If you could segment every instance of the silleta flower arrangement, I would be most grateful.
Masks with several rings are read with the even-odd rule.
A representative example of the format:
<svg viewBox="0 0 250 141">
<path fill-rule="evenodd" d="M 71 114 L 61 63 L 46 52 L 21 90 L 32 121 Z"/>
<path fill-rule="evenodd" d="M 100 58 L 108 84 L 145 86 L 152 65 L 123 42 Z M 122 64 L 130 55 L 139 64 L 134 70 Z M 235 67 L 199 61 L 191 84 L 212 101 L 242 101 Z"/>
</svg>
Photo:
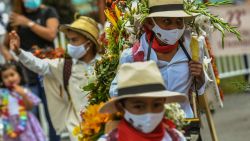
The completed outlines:
<svg viewBox="0 0 250 141">
<path fill-rule="evenodd" d="M 92 121 L 88 117 L 84 117 L 91 111 L 96 114 L 92 116 L 97 118 L 103 116 L 96 113 L 98 111 L 97 108 L 93 111 L 93 107 L 96 107 L 100 106 L 100 103 L 107 102 L 110 98 L 109 93 L 110 85 L 116 74 L 117 69 L 119 62 L 120 53 L 125 49 L 133 46 L 133 44 L 137 42 L 144 31 L 143 28 L 143 24 L 144 20 L 149 13 L 148 4 L 148 0 L 107 0 L 105 12 L 107 19 L 105 26 L 105 31 L 102 35 L 100 40 L 102 45 L 105 49 L 105 53 L 100 60 L 96 62 L 95 67 L 95 72 L 96 78 L 93 83 L 89 83 L 87 86 L 83 87 L 83 91 L 88 91 L 89 105 L 86 109 L 82 114 L 82 122 L 75 130 L 80 141 L 91 141 L 96 139 L 104 133 L 104 126 L 108 121 L 113 120 L 112 116 L 110 115 L 108 120 L 104 120 L 99 124 L 94 124 L 92 128 L 91 125 Z M 227 31 L 233 33 L 240 39 L 240 35 L 236 28 L 231 26 L 222 19 L 210 13 L 207 8 L 209 6 L 217 6 L 227 4 L 230 2 L 207 3 L 203 3 L 196 1 L 188 1 L 184 0 L 184 7 L 187 13 L 198 15 L 191 20 L 187 22 L 188 27 L 192 32 L 193 35 L 200 36 L 204 36 L 210 33 L 215 29 L 219 30 L 222 34 L 222 40 L 223 42 L 224 33 Z M 184 126 L 183 117 L 183 112 L 178 105 L 170 105 L 166 107 L 167 111 L 166 115 L 168 119 L 172 119 L 178 127 Z M 90 127 L 91 130 L 85 129 Z M 172 114 L 176 112 L 178 114 Z M 107 119 L 106 117 L 103 119 Z"/>
</svg>

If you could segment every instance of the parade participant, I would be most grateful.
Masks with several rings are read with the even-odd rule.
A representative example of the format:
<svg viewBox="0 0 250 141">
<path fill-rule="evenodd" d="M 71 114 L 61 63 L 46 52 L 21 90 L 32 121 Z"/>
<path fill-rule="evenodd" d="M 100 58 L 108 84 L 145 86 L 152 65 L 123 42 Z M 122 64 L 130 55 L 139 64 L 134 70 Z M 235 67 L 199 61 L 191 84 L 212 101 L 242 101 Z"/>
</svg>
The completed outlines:
<svg viewBox="0 0 250 141">
<path fill-rule="evenodd" d="M 60 30 L 65 33 L 68 39 L 69 43 L 67 47 L 68 54 L 73 58 L 71 59 L 58 59 L 44 60 L 34 57 L 32 54 L 20 49 L 20 40 L 18 35 L 14 32 L 10 33 L 10 46 L 12 50 L 16 53 L 20 60 L 25 66 L 34 71 L 44 76 L 44 83 L 45 91 L 48 103 L 49 112 L 54 126 L 58 134 L 64 131 L 66 128 L 70 135 L 71 141 L 77 140 L 77 138 L 72 135 L 72 131 L 75 126 L 80 122 L 80 117 L 79 113 L 81 109 L 85 107 L 87 103 L 87 98 L 86 93 L 82 91 L 81 87 L 85 86 L 88 82 L 88 76 L 92 74 L 94 67 L 93 65 L 99 56 L 97 54 L 99 30 L 96 23 L 92 18 L 82 16 L 77 19 L 70 25 L 64 25 L 60 26 Z"/>
<path fill-rule="evenodd" d="M 6 141 L 45 141 L 46 137 L 38 121 L 34 115 L 30 111 L 33 107 L 39 105 L 40 99 L 35 95 L 27 89 L 22 86 L 21 70 L 16 64 L 12 63 L 8 63 L 1 66 L 0 73 L 0 82 L 4 88 L 5 89 L 0 89 L 0 102 L 1 104 L 0 115 L 4 128 L 4 133 L 3 140 Z"/>
<path fill-rule="evenodd" d="M 128 63 L 122 65 L 118 71 L 118 96 L 113 98 L 102 106 L 100 109 L 100 113 L 112 113 L 121 112 L 123 116 L 116 129 L 115 129 L 106 135 L 100 138 L 99 141 L 185 141 L 185 139 L 181 132 L 180 132 L 172 126 L 167 123 L 167 119 L 164 118 L 165 112 L 164 104 L 168 103 L 177 102 L 183 102 L 187 99 L 186 96 L 176 92 L 171 92 L 166 90 L 164 86 L 164 81 L 158 68 L 155 62 L 151 61 L 146 62 Z"/>
<path fill-rule="evenodd" d="M 149 60 L 154 60 L 157 64 L 162 74 L 165 84 L 166 90 L 184 93 L 188 95 L 190 89 L 194 81 L 194 77 L 197 85 L 197 89 L 200 94 L 204 93 L 205 85 L 204 86 L 205 80 L 203 69 L 201 62 L 193 61 L 191 59 L 191 52 L 189 47 L 190 43 L 190 33 L 186 33 L 189 35 L 183 35 L 186 29 L 185 20 L 193 16 L 186 13 L 185 14 L 183 0 L 149 0 L 149 14 L 144 22 L 144 26 L 145 32 L 140 39 L 140 43 L 135 43 L 133 47 L 125 50 L 123 52 L 120 59 L 120 64 L 128 62 L 144 61 Z M 189 102 L 187 101 L 181 104 L 182 109 L 185 111 L 187 118 L 193 118 L 193 112 Z M 116 80 L 115 78 L 111 85 L 110 93 L 111 97 L 116 96 L 117 92 Z M 203 51 L 201 47 L 200 52 L 200 61 L 202 61 L 203 55 Z"/>
</svg>

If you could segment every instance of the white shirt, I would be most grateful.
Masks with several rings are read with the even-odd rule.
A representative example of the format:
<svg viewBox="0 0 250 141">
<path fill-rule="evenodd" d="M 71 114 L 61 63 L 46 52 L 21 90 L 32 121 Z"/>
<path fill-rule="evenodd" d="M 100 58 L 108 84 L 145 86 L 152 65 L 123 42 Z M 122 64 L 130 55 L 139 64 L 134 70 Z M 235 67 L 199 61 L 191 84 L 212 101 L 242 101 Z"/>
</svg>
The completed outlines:
<svg viewBox="0 0 250 141">
<path fill-rule="evenodd" d="M 69 132 L 71 141 L 78 141 L 77 137 L 73 135 L 73 130 L 75 126 L 78 126 L 81 120 L 80 115 L 80 111 L 87 106 L 88 100 L 86 94 L 88 94 L 81 89 L 88 84 L 88 79 L 86 76 L 86 72 L 88 74 L 94 70 L 94 66 L 95 62 L 99 57 L 98 55 L 88 64 L 82 61 L 73 60 L 71 76 L 70 76 L 68 88 L 72 103 L 69 100 L 65 90 L 64 91 L 63 79 L 63 75 L 64 59 L 40 59 L 34 56 L 30 53 L 22 50 L 20 55 L 18 56 L 20 61 L 28 68 L 33 71 L 39 74 L 44 76 L 43 85 L 44 83 L 45 92 L 48 105 L 49 113 L 50 114 L 52 123 L 58 135 L 66 129 Z M 75 113 L 74 108 L 76 111 Z"/>
<path fill-rule="evenodd" d="M 163 60 L 158 60 L 157 56 L 154 50 L 152 49 L 151 51 L 150 60 L 154 60 L 157 64 L 159 68 L 165 82 L 165 86 L 167 90 L 172 91 L 179 92 L 188 95 L 189 93 L 190 88 L 193 82 L 193 78 L 190 74 L 188 65 L 188 61 L 189 61 L 182 48 L 180 47 L 179 46 L 178 50 L 170 62 L 162 61 Z M 134 62 L 134 61 L 131 48 L 124 50 L 121 56 L 120 60 L 120 64 L 126 63 L 130 63 Z M 148 44 L 145 38 L 145 34 L 141 36 L 140 42 L 140 46 L 137 52 L 142 51 L 144 52 L 144 61 L 146 61 L 148 49 Z M 186 115 L 186 118 L 193 118 L 193 112 L 189 101 L 184 102 L 180 104 Z M 111 84 L 110 93 L 111 97 L 117 96 L 117 82 L 116 77 Z M 189 47 L 190 41 L 187 37 L 184 43 L 184 45 L 187 51 L 192 57 L 191 52 Z M 200 60 L 203 60 L 204 55 L 203 50 L 203 42 L 201 41 L 199 42 L 200 50 Z M 199 94 L 203 94 L 205 90 L 205 84 L 198 90 Z"/>
</svg>

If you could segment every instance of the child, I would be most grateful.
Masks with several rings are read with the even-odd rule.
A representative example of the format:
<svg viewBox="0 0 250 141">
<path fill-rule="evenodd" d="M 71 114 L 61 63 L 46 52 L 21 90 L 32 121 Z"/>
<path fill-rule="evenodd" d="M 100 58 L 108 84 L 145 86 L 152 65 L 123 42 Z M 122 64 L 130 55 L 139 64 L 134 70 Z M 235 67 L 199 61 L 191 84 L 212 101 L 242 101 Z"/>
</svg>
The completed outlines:
<svg viewBox="0 0 250 141">
<path fill-rule="evenodd" d="M 45 141 L 46 138 L 38 121 L 33 114 L 29 111 L 40 102 L 40 99 L 34 95 L 29 91 L 25 88 L 21 86 L 22 82 L 20 68 L 16 64 L 12 63 L 8 63 L 1 66 L 0 73 L 1 79 L 0 77 L 0 82 L 2 85 L 3 89 L 0 89 L 0 101 L 1 107 L 0 112 L 4 127 L 4 141 Z"/>
<path fill-rule="evenodd" d="M 123 118 L 118 125 L 117 129 L 116 129 L 101 138 L 97 141 L 185 141 L 183 134 L 165 121 L 164 117 L 165 113 L 164 104 L 174 102 L 183 102 L 187 100 L 187 97 L 184 95 L 179 93 L 167 91 L 164 86 L 164 81 L 158 68 L 155 62 L 151 61 L 147 62 L 128 63 L 123 64 L 118 72 L 117 79 L 118 77 L 118 96 L 113 98 L 108 102 L 101 107 L 100 112 L 105 113 L 111 113 L 120 112 L 124 114 Z"/>
</svg>

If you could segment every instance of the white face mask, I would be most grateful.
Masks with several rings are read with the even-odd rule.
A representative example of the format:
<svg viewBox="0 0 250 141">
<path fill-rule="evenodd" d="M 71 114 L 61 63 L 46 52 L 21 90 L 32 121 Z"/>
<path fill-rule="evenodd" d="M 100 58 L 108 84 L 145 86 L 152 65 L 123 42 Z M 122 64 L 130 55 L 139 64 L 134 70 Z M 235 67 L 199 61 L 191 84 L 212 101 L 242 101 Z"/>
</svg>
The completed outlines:
<svg viewBox="0 0 250 141">
<path fill-rule="evenodd" d="M 180 39 L 184 32 L 185 28 L 185 26 L 181 29 L 176 28 L 176 29 L 169 30 L 165 30 L 159 27 L 156 23 L 152 17 L 152 19 L 155 25 L 152 30 L 156 35 L 158 39 L 159 39 L 166 44 L 171 45 L 173 45 Z"/>
<path fill-rule="evenodd" d="M 165 112 L 164 110 L 160 113 L 149 113 L 140 115 L 136 115 L 131 113 L 126 110 L 125 109 L 125 113 L 124 117 L 126 121 L 130 123 L 133 127 L 140 131 L 144 133 L 149 133 L 151 132 L 159 125 L 163 118 Z"/>
<path fill-rule="evenodd" d="M 79 59 L 84 56 L 87 52 L 89 48 L 86 49 L 85 46 L 85 44 L 84 44 L 77 46 L 73 46 L 75 45 L 68 44 L 67 47 L 68 54 L 73 58 L 75 59 Z"/>
</svg>

